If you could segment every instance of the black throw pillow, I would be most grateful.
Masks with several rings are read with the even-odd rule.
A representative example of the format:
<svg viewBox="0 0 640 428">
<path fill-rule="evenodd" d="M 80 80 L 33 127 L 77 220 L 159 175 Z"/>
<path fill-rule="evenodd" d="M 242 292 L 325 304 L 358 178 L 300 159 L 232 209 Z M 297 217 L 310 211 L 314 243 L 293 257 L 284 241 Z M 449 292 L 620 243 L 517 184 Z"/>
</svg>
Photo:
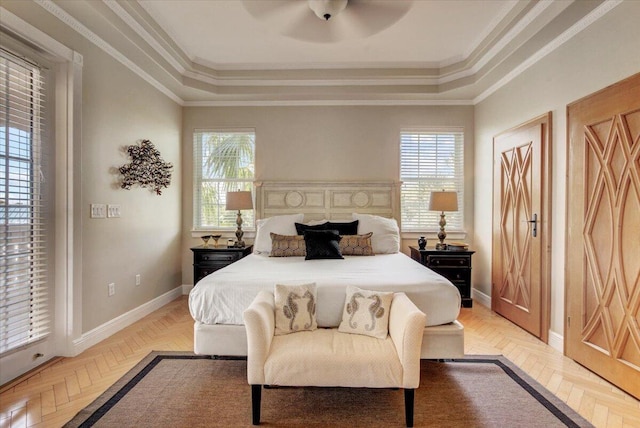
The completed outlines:
<svg viewBox="0 0 640 428">
<path fill-rule="evenodd" d="M 339 248 L 339 242 L 341 237 L 336 230 L 306 230 L 304 233 L 304 237 L 306 248 L 306 255 L 305 260 L 324 259 L 344 259 Z"/>
<path fill-rule="evenodd" d="M 315 225 L 308 225 L 296 222 L 295 225 L 296 230 L 298 235 L 304 235 L 304 232 L 308 230 L 327 230 L 326 223 Z"/>
<path fill-rule="evenodd" d="M 326 222 L 321 224 L 315 225 L 308 225 L 299 223 L 295 223 L 296 230 L 298 235 L 303 235 L 306 230 L 336 230 L 339 235 L 358 235 L 358 229 L 359 219 L 348 223 L 342 222 Z"/>
</svg>

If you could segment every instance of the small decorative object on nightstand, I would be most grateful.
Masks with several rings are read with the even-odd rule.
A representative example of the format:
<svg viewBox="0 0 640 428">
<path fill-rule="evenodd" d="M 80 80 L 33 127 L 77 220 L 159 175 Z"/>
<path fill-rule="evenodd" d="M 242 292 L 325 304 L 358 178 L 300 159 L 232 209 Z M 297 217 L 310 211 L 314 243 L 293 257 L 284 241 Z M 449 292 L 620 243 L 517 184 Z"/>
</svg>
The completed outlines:
<svg viewBox="0 0 640 428">
<path fill-rule="evenodd" d="M 412 259 L 417 261 L 448 279 L 459 289 L 461 295 L 463 307 L 472 307 L 471 288 L 471 259 L 475 251 L 463 250 L 457 250 L 453 251 L 428 249 L 424 250 L 411 246 L 410 247 Z"/>
<path fill-rule="evenodd" d="M 422 250 L 426 249 L 427 241 L 425 237 L 423 236 L 421 236 L 418 240 L 419 249 Z"/>
<path fill-rule="evenodd" d="M 253 246 L 249 246 L 240 248 L 236 247 L 230 248 L 222 248 L 207 246 L 199 246 L 191 248 L 193 255 L 193 266 L 194 284 L 198 284 L 198 281 L 211 273 L 239 260 L 251 253 Z"/>
</svg>

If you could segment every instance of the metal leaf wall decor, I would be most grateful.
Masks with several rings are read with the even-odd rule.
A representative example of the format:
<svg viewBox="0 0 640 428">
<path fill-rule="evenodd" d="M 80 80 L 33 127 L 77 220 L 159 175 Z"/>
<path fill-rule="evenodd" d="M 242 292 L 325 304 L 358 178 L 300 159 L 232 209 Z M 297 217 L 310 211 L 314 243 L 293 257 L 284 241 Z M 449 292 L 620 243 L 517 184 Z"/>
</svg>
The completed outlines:
<svg viewBox="0 0 640 428">
<path fill-rule="evenodd" d="M 173 165 L 164 161 L 159 152 L 150 140 L 145 139 L 141 141 L 140 145 L 131 145 L 126 147 L 127 152 L 131 158 L 131 163 L 119 167 L 119 171 L 123 177 L 121 187 L 128 190 L 136 184 L 144 188 L 151 188 L 157 195 L 161 195 L 162 188 L 167 188 L 170 184 Z"/>
</svg>

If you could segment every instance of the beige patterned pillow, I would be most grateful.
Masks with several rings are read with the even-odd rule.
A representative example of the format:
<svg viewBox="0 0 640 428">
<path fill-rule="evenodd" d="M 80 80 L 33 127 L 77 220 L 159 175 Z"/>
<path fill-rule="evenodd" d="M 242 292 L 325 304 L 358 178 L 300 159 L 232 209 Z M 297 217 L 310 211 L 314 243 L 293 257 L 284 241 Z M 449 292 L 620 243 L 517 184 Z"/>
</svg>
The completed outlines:
<svg viewBox="0 0 640 428">
<path fill-rule="evenodd" d="M 282 335 L 302 331 L 311 331 L 317 329 L 316 310 L 316 283 L 299 285 L 275 285 L 274 295 L 275 303 L 275 335 Z"/>
<path fill-rule="evenodd" d="M 388 329 L 389 313 L 394 292 L 385 292 L 365 290 L 352 286 L 347 286 L 346 293 L 346 299 L 341 322 L 338 329 L 340 332 L 366 335 L 381 339 L 385 339 L 388 334 Z"/>
<path fill-rule="evenodd" d="M 277 257 L 306 256 L 306 245 L 304 240 L 304 236 L 298 235 L 280 235 L 275 233 L 271 233 L 272 248 L 270 254 L 271 257 Z"/>
<path fill-rule="evenodd" d="M 371 242 L 371 237 L 373 233 L 371 232 L 363 235 L 343 235 L 339 243 L 340 251 L 342 255 L 363 256 L 370 256 L 374 255 Z"/>
</svg>

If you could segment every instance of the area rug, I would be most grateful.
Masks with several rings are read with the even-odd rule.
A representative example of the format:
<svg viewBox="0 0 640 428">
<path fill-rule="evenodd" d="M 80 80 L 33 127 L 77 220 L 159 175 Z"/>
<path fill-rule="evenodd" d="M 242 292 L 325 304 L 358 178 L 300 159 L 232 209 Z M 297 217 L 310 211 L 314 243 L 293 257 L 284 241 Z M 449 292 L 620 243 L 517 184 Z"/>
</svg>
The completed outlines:
<svg viewBox="0 0 640 428">
<path fill-rule="evenodd" d="M 76 415 L 65 427 L 224 427 L 251 426 L 251 407 L 250 388 L 246 380 L 246 359 L 216 359 L 184 353 L 168 352 L 152 352 L 96 400 Z M 505 358 L 501 356 L 471 356 L 444 362 L 422 360 L 421 368 L 421 384 L 415 395 L 415 427 L 592 427 L 589 423 Z M 383 389 L 312 388 L 270 388 L 263 390 L 261 425 L 289 427 L 316 426 L 320 427 L 341 426 L 358 427 L 405 426 L 403 390 Z"/>
</svg>

